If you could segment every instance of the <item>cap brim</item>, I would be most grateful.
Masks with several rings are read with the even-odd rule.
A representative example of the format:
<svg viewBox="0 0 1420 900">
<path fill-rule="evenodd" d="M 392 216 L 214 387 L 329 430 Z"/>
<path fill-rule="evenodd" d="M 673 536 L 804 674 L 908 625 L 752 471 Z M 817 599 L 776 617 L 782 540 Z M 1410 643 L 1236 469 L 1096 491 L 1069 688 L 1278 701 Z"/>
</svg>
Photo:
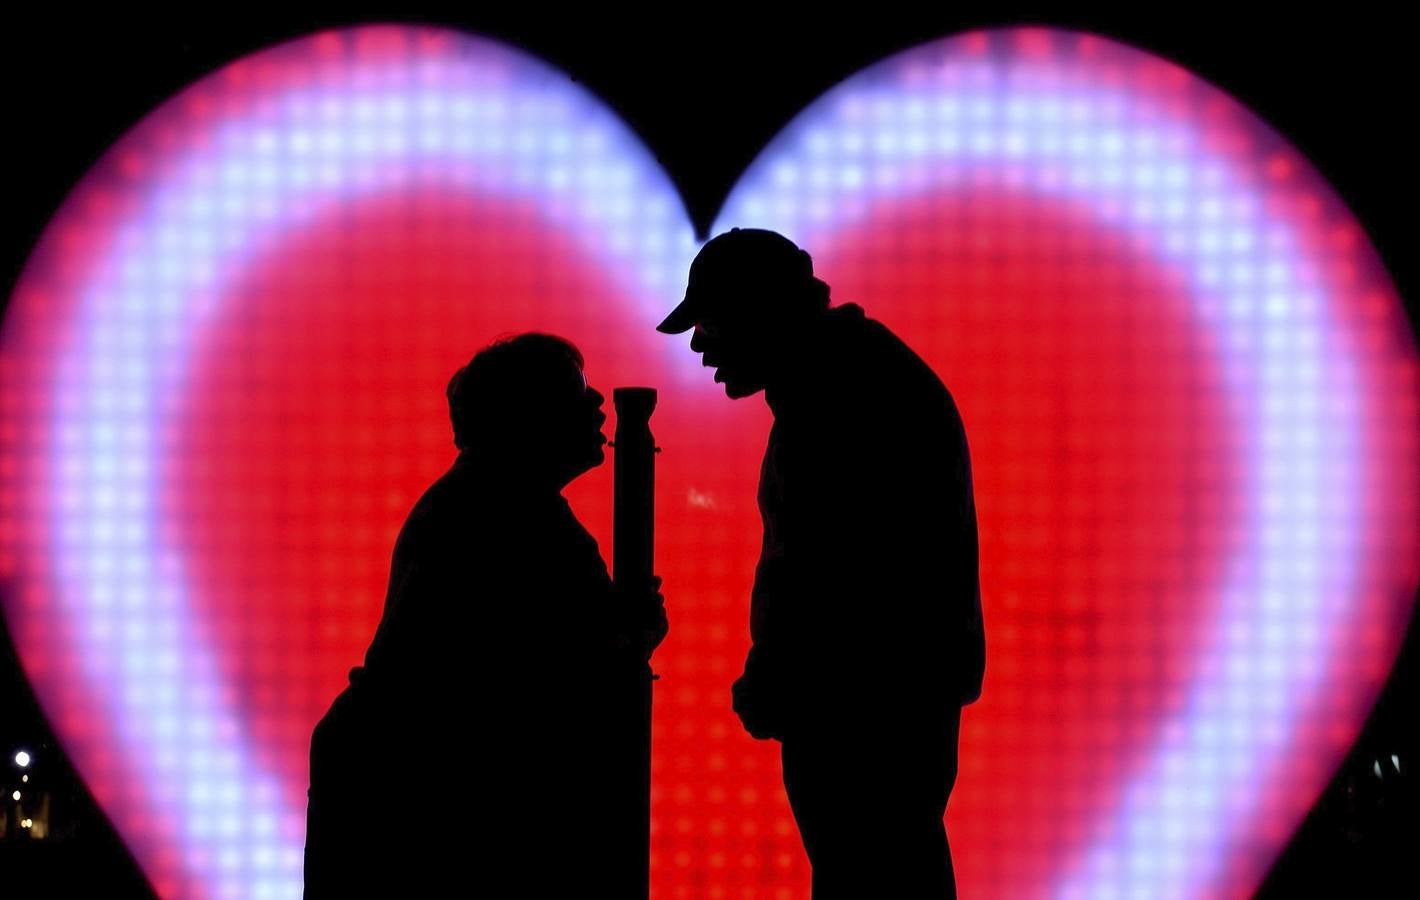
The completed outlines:
<svg viewBox="0 0 1420 900">
<path fill-rule="evenodd" d="M 677 334 L 685 332 L 694 326 L 696 315 L 688 296 L 656 327 L 659 332 L 669 334 Z"/>
</svg>

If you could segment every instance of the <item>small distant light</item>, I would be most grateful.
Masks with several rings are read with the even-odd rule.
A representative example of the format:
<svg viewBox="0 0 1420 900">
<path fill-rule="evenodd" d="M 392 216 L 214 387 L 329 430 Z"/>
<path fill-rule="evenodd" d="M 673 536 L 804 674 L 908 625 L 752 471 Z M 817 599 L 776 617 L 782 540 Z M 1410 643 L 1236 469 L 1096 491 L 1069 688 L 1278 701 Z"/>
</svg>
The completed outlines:
<svg viewBox="0 0 1420 900">
<path fill-rule="evenodd" d="M 1398 774 L 1400 771 L 1399 759 L 1397 754 L 1392 754 L 1390 758 L 1394 769 Z"/>
<path fill-rule="evenodd" d="M 32 819 L 26 818 L 21 821 L 21 826 L 28 829 L 32 827 L 33 823 Z"/>
<path fill-rule="evenodd" d="M 1373 774 L 1378 778 L 1382 778 L 1382 771 L 1380 762 L 1378 760 L 1373 763 Z"/>
<path fill-rule="evenodd" d="M 14 761 L 17 766 L 24 768 L 30 764 L 32 757 L 28 752 L 21 750 L 16 753 L 14 757 Z"/>
<path fill-rule="evenodd" d="M 22 774 L 22 783 L 27 783 L 29 778 L 28 774 L 24 774 L 23 776 Z"/>
<path fill-rule="evenodd" d="M 21 799 L 21 793 L 19 790 L 15 790 L 11 795 L 13 800 L 18 801 Z"/>
</svg>

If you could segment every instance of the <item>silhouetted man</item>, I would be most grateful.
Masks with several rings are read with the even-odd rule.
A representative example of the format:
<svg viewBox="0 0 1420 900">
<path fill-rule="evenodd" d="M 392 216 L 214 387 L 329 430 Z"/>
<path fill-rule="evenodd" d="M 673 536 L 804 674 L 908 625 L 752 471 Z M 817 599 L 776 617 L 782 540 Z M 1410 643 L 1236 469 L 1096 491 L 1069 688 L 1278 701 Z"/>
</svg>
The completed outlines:
<svg viewBox="0 0 1420 900">
<path fill-rule="evenodd" d="M 774 415 L 758 491 L 765 533 L 751 601 L 752 650 L 733 689 L 733 706 L 751 736 L 781 740 L 785 788 L 811 862 L 815 898 L 954 897 L 955 885 L 942 817 L 955 777 L 961 707 L 980 696 L 985 654 L 979 594 L 977 533 L 967 443 L 955 403 L 937 376 L 911 349 L 854 303 L 829 308 L 829 286 L 814 277 L 810 256 L 776 232 L 737 228 L 706 243 L 690 268 L 686 297 L 658 328 L 665 333 L 695 330 L 690 343 L 734 400 L 763 391 Z"/>
<path fill-rule="evenodd" d="M 611 774 L 635 747 L 630 710 L 635 698 L 632 675 L 666 633 L 661 595 L 626 597 L 615 591 L 594 539 L 576 519 L 560 491 L 574 478 L 604 461 L 603 396 L 587 384 L 579 351 L 561 338 L 527 333 L 486 347 L 452 378 L 447 391 L 458 458 L 416 504 L 396 540 L 383 615 L 364 662 L 313 733 L 306 861 L 306 896 L 601 896 L 621 881 L 625 861 L 608 844 L 636 811 L 632 786 Z"/>
</svg>

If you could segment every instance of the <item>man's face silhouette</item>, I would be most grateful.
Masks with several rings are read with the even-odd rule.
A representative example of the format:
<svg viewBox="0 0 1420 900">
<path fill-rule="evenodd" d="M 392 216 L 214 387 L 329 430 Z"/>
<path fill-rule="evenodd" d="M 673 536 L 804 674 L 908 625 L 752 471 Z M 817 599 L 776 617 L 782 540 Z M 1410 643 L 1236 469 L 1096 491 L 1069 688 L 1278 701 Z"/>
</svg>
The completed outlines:
<svg viewBox="0 0 1420 900">
<path fill-rule="evenodd" d="M 726 395 L 732 399 L 739 399 L 753 395 L 768 385 L 766 334 L 761 324 L 746 317 L 718 316 L 706 316 L 695 323 L 690 344 L 692 351 L 702 354 L 702 364 L 715 369 L 714 381 L 725 384 Z"/>
</svg>

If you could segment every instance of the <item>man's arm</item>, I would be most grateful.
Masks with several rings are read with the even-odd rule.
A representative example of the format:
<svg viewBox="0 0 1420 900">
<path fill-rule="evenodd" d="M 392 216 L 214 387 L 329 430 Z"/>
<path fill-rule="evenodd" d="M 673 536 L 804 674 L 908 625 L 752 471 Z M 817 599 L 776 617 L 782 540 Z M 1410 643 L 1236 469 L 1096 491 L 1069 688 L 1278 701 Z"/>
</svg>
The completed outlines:
<svg viewBox="0 0 1420 900">
<path fill-rule="evenodd" d="M 802 691 L 802 705 L 830 716 L 855 700 L 879 706 L 901 703 L 908 709 L 955 702 L 973 676 L 979 691 L 976 642 L 980 635 L 977 540 L 969 461 L 962 424 L 945 390 L 884 397 L 857 396 L 852 413 L 817 419 L 818 429 L 797 448 L 785 485 L 785 557 L 789 562 L 792 628 L 803 647 L 794 680 Z"/>
<path fill-rule="evenodd" d="M 761 471 L 758 496 L 763 528 L 763 538 L 750 601 L 750 630 L 752 644 L 741 676 L 732 687 L 732 705 L 745 728 L 756 739 L 782 738 L 787 712 L 784 687 L 786 667 L 784 637 L 779 633 L 785 617 L 780 609 L 790 588 L 787 582 L 788 567 L 783 552 L 783 429 L 777 421 L 771 430 Z"/>
</svg>

